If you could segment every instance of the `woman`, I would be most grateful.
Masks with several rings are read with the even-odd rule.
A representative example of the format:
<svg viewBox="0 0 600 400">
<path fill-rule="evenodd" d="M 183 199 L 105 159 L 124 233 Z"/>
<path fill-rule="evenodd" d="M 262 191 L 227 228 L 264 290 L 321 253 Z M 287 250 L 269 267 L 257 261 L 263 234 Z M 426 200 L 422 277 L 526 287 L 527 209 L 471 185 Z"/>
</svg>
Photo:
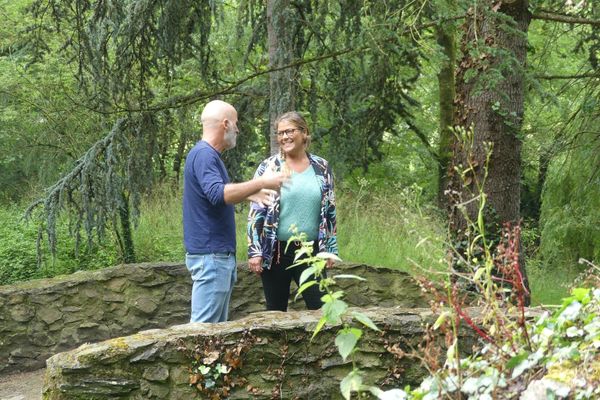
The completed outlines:
<svg viewBox="0 0 600 400">
<path fill-rule="evenodd" d="M 268 310 L 287 311 L 291 279 L 298 284 L 301 273 L 309 266 L 305 264 L 288 269 L 294 262 L 295 251 L 299 248 L 299 244 L 292 243 L 288 246 L 292 226 L 305 233 L 308 241 L 314 241 L 313 255 L 319 252 L 338 254 L 336 235 L 336 216 L 333 175 L 327 161 L 306 151 L 310 143 L 310 134 L 307 123 L 298 112 L 289 112 L 280 116 L 275 123 L 281 153 L 264 160 L 258 167 L 255 177 L 274 172 L 286 172 L 290 174 L 290 180 L 283 187 L 270 206 L 263 207 L 256 203 L 251 204 L 248 220 L 248 264 L 251 271 L 261 275 Z M 322 304 L 321 298 L 323 294 L 319 289 L 319 285 L 311 285 L 302 294 L 308 309 L 319 309 Z M 334 259 L 327 259 L 327 266 L 332 267 Z"/>
</svg>

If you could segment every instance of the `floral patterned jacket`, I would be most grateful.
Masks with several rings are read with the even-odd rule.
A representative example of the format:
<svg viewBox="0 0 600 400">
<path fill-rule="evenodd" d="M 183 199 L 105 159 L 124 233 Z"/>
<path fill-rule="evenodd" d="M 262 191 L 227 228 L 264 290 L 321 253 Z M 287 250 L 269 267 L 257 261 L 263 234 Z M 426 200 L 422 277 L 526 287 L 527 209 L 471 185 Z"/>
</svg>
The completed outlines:
<svg viewBox="0 0 600 400">
<path fill-rule="evenodd" d="M 248 258 L 263 257 L 263 268 L 270 269 L 277 237 L 277 230 L 279 221 L 280 203 L 280 197 L 278 193 L 272 205 L 266 207 L 262 207 L 256 203 L 252 202 L 250 208 L 247 230 L 248 248 Z M 326 160 L 313 154 L 307 153 L 310 162 L 314 169 L 321 191 L 321 203 L 318 242 L 319 251 L 332 253 L 338 255 L 336 231 L 336 212 L 333 173 Z M 275 172 L 281 171 L 283 161 L 279 153 L 263 161 L 259 166 L 254 176 L 255 178 L 261 176 L 268 170 Z"/>
</svg>

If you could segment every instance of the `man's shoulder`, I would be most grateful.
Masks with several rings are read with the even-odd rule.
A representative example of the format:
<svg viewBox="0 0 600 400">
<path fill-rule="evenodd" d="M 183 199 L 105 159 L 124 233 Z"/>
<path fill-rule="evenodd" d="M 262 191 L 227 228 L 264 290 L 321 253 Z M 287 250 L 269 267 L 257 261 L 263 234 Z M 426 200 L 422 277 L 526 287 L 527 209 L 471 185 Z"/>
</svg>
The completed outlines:
<svg viewBox="0 0 600 400">
<path fill-rule="evenodd" d="M 188 154 L 188 156 L 194 156 L 196 157 L 201 156 L 199 160 L 206 159 L 213 159 L 220 158 L 218 152 L 206 142 L 201 140 L 196 143 L 192 148 Z"/>
</svg>

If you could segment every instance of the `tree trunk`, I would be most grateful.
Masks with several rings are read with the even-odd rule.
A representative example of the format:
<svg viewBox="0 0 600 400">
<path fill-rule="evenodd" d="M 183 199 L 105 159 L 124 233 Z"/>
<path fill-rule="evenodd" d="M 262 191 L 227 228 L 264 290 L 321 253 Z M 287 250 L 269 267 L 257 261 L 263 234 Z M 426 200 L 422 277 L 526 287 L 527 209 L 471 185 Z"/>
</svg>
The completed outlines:
<svg viewBox="0 0 600 400">
<path fill-rule="evenodd" d="M 289 0 L 268 0 L 267 7 L 267 24 L 270 68 L 276 68 L 291 64 L 294 59 L 294 35 L 299 26 L 299 19 Z M 295 100 L 297 88 L 297 68 L 288 68 L 270 73 L 270 102 L 269 106 L 270 142 L 270 150 L 272 155 L 279 151 L 279 147 L 273 124 L 276 118 L 281 114 L 295 109 Z"/>
<path fill-rule="evenodd" d="M 445 59 L 443 62 L 438 75 L 439 99 L 439 119 L 440 117 L 439 129 L 440 135 L 437 154 L 438 154 L 438 204 L 442 209 L 446 204 L 446 199 L 444 195 L 448 182 L 447 177 L 448 171 L 448 167 L 452 158 L 452 149 L 451 147 L 453 135 L 452 130 L 454 114 L 455 82 L 455 64 L 456 60 L 455 29 L 451 23 L 447 23 L 446 26 L 439 26 L 437 29 L 437 43 L 441 46 Z M 450 0 L 454 4 L 454 1 Z"/>
<path fill-rule="evenodd" d="M 181 168 L 184 157 L 185 148 L 188 138 L 187 131 L 187 127 L 181 128 L 179 139 L 178 139 L 176 152 L 174 156 L 173 165 L 174 179 L 175 187 L 179 186 Z"/>
<path fill-rule="evenodd" d="M 516 0 L 499 3 L 489 0 L 478 2 L 477 10 L 471 10 L 464 25 L 465 31 L 461 46 L 462 55 L 457 72 L 457 88 L 455 125 L 466 131 L 473 130 L 472 141 L 466 146 L 455 138 L 452 165 L 464 173 L 453 172 L 450 177 L 450 219 L 451 229 L 459 242 L 465 240 L 469 225 L 468 221 L 477 221 L 480 201 L 475 199 L 483 191 L 486 204 L 486 237 L 492 240 L 500 238 L 501 227 L 505 224 L 517 225 L 520 221 L 521 139 L 520 134 L 524 110 L 524 89 L 523 80 L 527 46 L 527 32 L 530 19 L 527 0 Z M 487 178 L 484 179 L 488 143 L 492 149 L 487 169 Z M 526 284 L 524 258 L 520 251 L 519 264 Z M 484 186 L 479 189 L 477 184 L 485 181 Z M 467 220 L 460 209 L 468 216 Z"/>
<path fill-rule="evenodd" d="M 123 263 L 135 263 L 136 259 L 133 239 L 132 234 L 132 230 L 130 214 L 129 196 L 122 192 L 122 203 L 119 208 L 119 214 L 121 226 L 122 241 L 122 245 Z"/>
</svg>

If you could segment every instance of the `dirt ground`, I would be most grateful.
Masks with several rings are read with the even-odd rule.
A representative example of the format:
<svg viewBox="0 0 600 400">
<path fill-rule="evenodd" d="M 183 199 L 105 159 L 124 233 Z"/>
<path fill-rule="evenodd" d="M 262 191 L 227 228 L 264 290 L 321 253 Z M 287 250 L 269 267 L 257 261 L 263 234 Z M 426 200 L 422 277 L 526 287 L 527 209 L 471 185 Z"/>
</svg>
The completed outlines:
<svg viewBox="0 0 600 400">
<path fill-rule="evenodd" d="M 43 382 L 44 368 L 36 371 L 20 373 L 12 375 L 8 375 L 0 376 L 0 400 L 40 400 Z"/>
</svg>

